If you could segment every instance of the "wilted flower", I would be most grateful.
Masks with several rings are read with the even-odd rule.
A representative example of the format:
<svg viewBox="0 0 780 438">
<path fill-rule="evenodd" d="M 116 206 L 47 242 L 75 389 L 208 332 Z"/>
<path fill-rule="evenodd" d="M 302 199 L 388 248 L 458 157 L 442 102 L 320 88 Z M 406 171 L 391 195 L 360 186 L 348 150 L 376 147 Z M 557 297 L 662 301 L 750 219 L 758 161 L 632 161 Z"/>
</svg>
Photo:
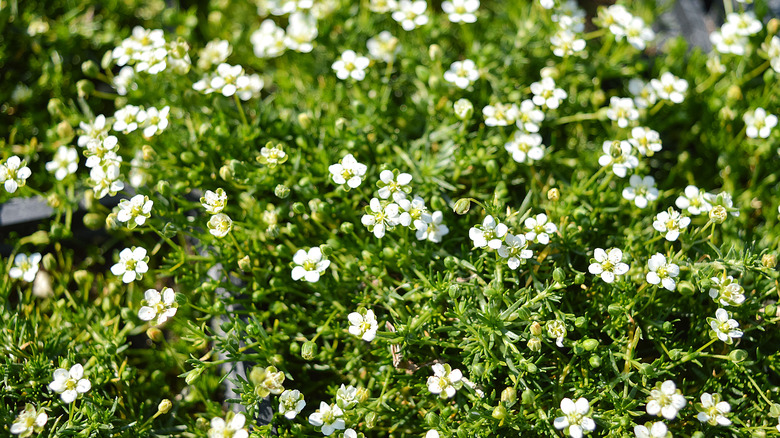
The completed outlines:
<svg viewBox="0 0 780 438">
<path fill-rule="evenodd" d="M 10 432 L 15 435 L 19 435 L 20 438 L 26 438 L 30 436 L 34 433 L 41 433 L 48 419 L 48 416 L 43 408 L 36 409 L 33 405 L 28 403 L 23 411 L 19 415 L 12 424 L 10 428 Z"/>
<path fill-rule="evenodd" d="M 711 277 L 713 287 L 709 289 L 709 296 L 716 302 L 724 306 L 737 306 L 745 302 L 744 289 L 740 284 L 736 282 L 732 276 L 726 276 L 724 272 L 721 276 Z"/>
<path fill-rule="evenodd" d="M 221 212 L 224 208 L 226 204 L 227 200 L 227 196 L 222 188 L 218 188 L 215 192 L 207 190 L 204 196 L 200 198 L 200 202 L 209 214 L 216 214 Z"/>
</svg>

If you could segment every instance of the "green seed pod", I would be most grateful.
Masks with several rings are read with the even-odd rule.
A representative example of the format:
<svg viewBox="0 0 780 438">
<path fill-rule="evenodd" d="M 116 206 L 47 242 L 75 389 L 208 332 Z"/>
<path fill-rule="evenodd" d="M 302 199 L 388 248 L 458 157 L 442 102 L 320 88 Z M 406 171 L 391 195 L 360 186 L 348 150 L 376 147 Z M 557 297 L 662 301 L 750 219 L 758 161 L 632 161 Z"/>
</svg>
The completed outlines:
<svg viewBox="0 0 780 438">
<path fill-rule="evenodd" d="M 301 349 L 301 355 L 303 359 L 308 361 L 313 360 L 317 353 L 317 346 L 315 342 L 311 341 L 306 341 L 303 345 Z"/>
<path fill-rule="evenodd" d="M 282 184 L 280 184 L 275 187 L 274 192 L 275 196 L 276 196 L 281 199 L 284 199 L 288 197 L 290 193 L 290 188 Z"/>
<path fill-rule="evenodd" d="M 491 415 L 494 419 L 501 420 L 505 419 L 507 415 L 507 408 L 500 404 L 494 408 Z"/>
<path fill-rule="evenodd" d="M 597 368 L 601 366 L 602 362 L 601 358 L 599 356 L 595 355 L 591 355 L 589 359 L 589 365 L 593 368 Z"/>
<path fill-rule="evenodd" d="M 374 412 L 370 412 L 366 415 L 365 420 L 365 422 L 366 428 L 371 429 L 375 426 L 378 419 L 378 415 Z"/>
<path fill-rule="evenodd" d="M 457 201 L 456 202 L 453 208 L 453 209 L 456 214 L 463 215 L 467 213 L 469 211 L 471 202 L 470 200 L 465 198 L 462 198 Z"/>
<path fill-rule="evenodd" d="M 303 203 L 299 202 L 295 202 L 292 206 L 292 211 L 296 214 L 303 214 L 305 211 L 305 207 Z"/>
<path fill-rule="evenodd" d="M 354 229 L 354 224 L 350 222 L 343 222 L 340 227 L 340 231 L 344 234 L 349 234 L 353 233 Z"/>
<path fill-rule="evenodd" d="M 504 403 L 510 406 L 517 400 L 517 390 L 513 387 L 506 387 L 501 393 L 500 400 Z"/>
<path fill-rule="evenodd" d="M 592 351 L 596 349 L 599 345 L 599 341 L 595 339 L 586 339 L 581 342 L 581 343 L 583 347 L 586 351 Z"/>
<path fill-rule="evenodd" d="M 585 275 L 582 273 L 578 273 L 575 275 L 574 284 L 580 285 L 584 283 L 585 279 Z"/>
<path fill-rule="evenodd" d="M 425 416 L 425 420 L 426 424 L 430 427 L 434 427 L 438 425 L 439 423 L 439 417 L 435 412 L 431 411 L 429 411 Z"/>
<path fill-rule="evenodd" d="M 531 406 L 534 404 L 535 400 L 535 395 L 533 391 L 529 388 L 526 388 L 522 393 L 521 397 L 521 401 L 524 406 Z"/>
<path fill-rule="evenodd" d="M 172 407 L 172 402 L 168 399 L 164 399 L 159 403 L 158 408 L 158 414 L 165 414 L 169 412 Z"/>
</svg>

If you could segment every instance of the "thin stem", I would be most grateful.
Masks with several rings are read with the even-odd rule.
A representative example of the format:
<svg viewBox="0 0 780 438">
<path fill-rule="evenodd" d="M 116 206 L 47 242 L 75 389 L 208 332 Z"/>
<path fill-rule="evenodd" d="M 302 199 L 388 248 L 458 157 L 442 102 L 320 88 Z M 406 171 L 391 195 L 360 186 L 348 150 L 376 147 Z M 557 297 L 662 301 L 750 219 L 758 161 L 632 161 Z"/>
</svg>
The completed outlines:
<svg viewBox="0 0 780 438">
<path fill-rule="evenodd" d="M 249 124 L 244 111 L 243 107 L 237 94 L 234 94 L 233 97 L 240 114 L 242 121 L 245 126 L 249 127 Z"/>
</svg>

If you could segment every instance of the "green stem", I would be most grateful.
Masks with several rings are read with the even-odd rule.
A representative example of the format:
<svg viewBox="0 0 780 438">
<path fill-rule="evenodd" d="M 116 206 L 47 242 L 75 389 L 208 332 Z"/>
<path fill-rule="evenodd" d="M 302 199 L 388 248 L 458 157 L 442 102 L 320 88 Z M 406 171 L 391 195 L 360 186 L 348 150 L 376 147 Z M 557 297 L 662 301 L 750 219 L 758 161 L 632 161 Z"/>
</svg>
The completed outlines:
<svg viewBox="0 0 780 438">
<path fill-rule="evenodd" d="M 742 78 L 739 84 L 740 86 L 748 82 L 765 71 L 770 65 L 770 60 L 766 60 L 766 61 L 757 67 L 746 74 L 742 76 Z"/>
<path fill-rule="evenodd" d="M 237 94 L 234 94 L 233 96 L 240 115 L 243 123 L 246 127 L 250 127 L 244 111 L 243 107 Z"/>
</svg>

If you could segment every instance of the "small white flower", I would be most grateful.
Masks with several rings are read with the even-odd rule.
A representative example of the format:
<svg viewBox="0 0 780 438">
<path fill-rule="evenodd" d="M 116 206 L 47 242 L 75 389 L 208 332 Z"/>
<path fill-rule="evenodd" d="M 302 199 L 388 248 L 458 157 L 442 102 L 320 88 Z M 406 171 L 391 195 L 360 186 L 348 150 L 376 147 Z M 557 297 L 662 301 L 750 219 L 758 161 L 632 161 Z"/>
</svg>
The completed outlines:
<svg viewBox="0 0 780 438">
<path fill-rule="evenodd" d="M 729 313 L 724 309 L 720 308 L 716 310 L 715 318 L 708 317 L 707 320 L 712 330 L 712 333 L 720 340 L 728 344 L 732 344 L 734 338 L 738 338 L 742 337 L 743 333 L 742 331 L 738 329 L 739 323 L 735 320 L 730 318 Z"/>
<path fill-rule="evenodd" d="M 403 29 L 407 31 L 413 30 L 417 27 L 422 26 L 428 23 L 428 16 L 426 15 L 427 3 L 423 0 L 417 0 L 413 1 L 409 0 L 399 0 L 397 9 L 391 15 L 396 22 L 400 23 Z"/>
<path fill-rule="evenodd" d="M 347 386 L 341 384 L 336 394 L 336 404 L 341 408 L 345 410 L 350 409 L 355 406 L 358 402 L 358 392 L 357 388 L 351 385 Z"/>
<path fill-rule="evenodd" d="M 231 418 L 229 413 L 228 416 L 229 422 L 219 417 L 216 417 L 211 420 L 210 426 L 211 426 L 207 433 L 208 438 L 247 438 L 249 435 L 245 427 L 245 415 L 238 413 Z"/>
<path fill-rule="evenodd" d="M 641 155 L 646 156 L 653 156 L 655 152 L 659 152 L 662 148 L 662 145 L 659 133 L 651 129 L 644 127 L 633 127 L 631 133 L 631 138 L 628 140 L 631 145 L 638 150 Z"/>
<path fill-rule="evenodd" d="M 578 37 L 578 35 L 568 30 L 560 29 L 549 39 L 553 49 L 553 54 L 559 57 L 563 57 L 573 55 L 583 51 L 586 47 L 586 43 L 584 39 Z"/>
<path fill-rule="evenodd" d="M 9 193 L 14 193 L 19 187 L 23 187 L 26 183 L 27 178 L 31 177 L 31 170 L 26 166 L 26 162 L 22 160 L 17 156 L 10 156 L 4 164 L 0 165 L 0 183 L 3 183 L 5 190 Z"/>
<path fill-rule="evenodd" d="M 366 212 L 361 219 L 362 224 L 367 227 L 369 231 L 374 233 L 375 237 L 382 238 L 387 230 L 391 229 L 399 223 L 399 208 L 398 204 L 389 202 L 384 205 L 378 198 L 372 198 L 369 204 L 366 208 Z"/>
<path fill-rule="evenodd" d="M 41 433 L 48 419 L 48 416 L 43 408 L 36 409 L 33 405 L 28 403 L 11 425 L 10 432 L 15 435 L 19 435 L 20 438 L 25 438 L 29 437 L 34 433 Z"/>
<path fill-rule="evenodd" d="M 753 12 L 749 10 L 749 12 L 738 13 L 734 12 L 728 14 L 726 18 L 726 22 L 733 26 L 735 32 L 740 35 L 747 36 L 751 36 L 759 33 L 763 28 L 761 21 L 758 20 Z"/>
<path fill-rule="evenodd" d="M 674 103 L 683 103 L 688 87 L 688 83 L 687 81 L 676 76 L 669 72 L 664 72 L 659 79 L 651 79 L 650 84 L 656 92 L 658 97 L 662 99 L 668 100 Z"/>
<path fill-rule="evenodd" d="M 347 154 L 340 162 L 329 166 L 329 171 L 335 184 L 346 184 L 350 188 L 355 188 L 360 185 L 367 170 L 367 166 L 358 162 L 357 161 L 352 154 Z"/>
<path fill-rule="evenodd" d="M 92 123 L 80 122 L 79 127 L 83 133 L 78 138 L 77 143 L 79 147 L 85 147 L 90 141 L 101 141 L 108 135 L 109 129 L 106 125 L 106 119 L 104 115 L 98 115 Z"/>
<path fill-rule="evenodd" d="M 427 240 L 436 243 L 440 243 L 443 236 L 447 235 L 449 233 L 449 229 L 446 225 L 442 223 L 443 219 L 443 215 L 441 211 L 436 211 L 431 214 L 425 214 L 421 215 L 420 223 L 416 225 L 416 236 L 418 240 Z"/>
<path fill-rule="evenodd" d="M 381 31 L 376 37 L 370 38 L 367 42 L 367 48 L 371 57 L 376 60 L 383 61 L 388 63 L 393 62 L 400 49 L 399 39 L 395 37 L 388 31 Z"/>
<path fill-rule="evenodd" d="M 463 89 L 467 88 L 480 77 L 479 71 L 473 61 L 469 59 L 464 59 L 466 60 L 453 62 L 448 71 L 444 72 L 443 76 L 444 80 L 455 85 L 459 88 Z"/>
<path fill-rule="evenodd" d="M 712 209 L 712 205 L 704 198 L 704 192 L 695 186 L 689 185 L 684 189 L 684 194 L 678 197 L 675 202 L 675 205 L 682 210 L 686 210 L 693 215 L 706 214 Z"/>
<path fill-rule="evenodd" d="M 33 282 L 39 270 L 39 264 L 42 258 L 41 253 L 34 253 L 29 256 L 25 254 L 17 254 L 14 259 L 14 266 L 9 269 L 8 274 L 10 278 L 15 279 L 20 278 L 26 282 Z"/>
<path fill-rule="evenodd" d="M 626 200 L 633 201 L 638 208 L 645 208 L 649 202 L 655 201 L 658 197 L 659 192 L 655 185 L 655 179 L 651 176 L 640 177 L 638 174 L 633 174 L 629 179 L 630 186 L 623 189 L 622 195 Z"/>
<path fill-rule="evenodd" d="M 159 110 L 153 107 L 143 110 L 139 114 L 139 119 L 143 119 L 143 133 L 144 137 L 151 137 L 164 131 L 167 127 L 169 122 L 168 120 L 168 116 L 170 109 L 168 105 Z"/>
<path fill-rule="evenodd" d="M 342 418 L 343 412 L 338 405 L 329 405 L 322 401 L 319 408 L 316 412 L 311 414 L 308 419 L 310 424 L 316 427 L 321 427 L 322 435 L 329 436 L 336 430 L 344 430 L 346 426 L 344 419 Z"/>
<path fill-rule="evenodd" d="M 372 310 L 367 310 L 362 313 L 353 312 L 348 315 L 348 319 L 351 325 L 348 330 L 350 334 L 359 337 L 365 341 L 370 342 L 375 338 L 378 327 L 378 323 Z"/>
<path fill-rule="evenodd" d="M 476 22 L 477 18 L 475 14 L 480 5 L 480 0 L 451 0 L 442 2 L 442 9 L 444 13 L 448 14 L 448 18 L 451 22 L 456 23 L 462 22 L 465 23 L 472 23 Z"/>
<path fill-rule="evenodd" d="M 71 403 L 81 394 L 83 394 L 90 390 L 91 384 L 89 380 L 83 377 L 83 366 L 80 364 L 75 364 L 68 370 L 59 368 L 53 372 L 53 380 L 49 385 L 49 389 L 59 394 L 63 402 L 67 404 Z"/>
<path fill-rule="evenodd" d="M 253 47 L 254 54 L 260 58 L 271 58 L 280 56 L 286 50 L 285 41 L 285 31 L 276 25 L 272 19 L 266 19 L 261 24 L 260 28 L 250 35 L 250 41 Z"/>
<path fill-rule="evenodd" d="M 525 164 L 526 160 L 530 164 L 543 158 L 545 151 L 545 147 L 542 143 L 542 136 L 536 133 L 528 133 L 521 131 L 516 131 L 508 142 L 504 146 L 507 152 L 511 154 L 514 161 Z"/>
<path fill-rule="evenodd" d="M 762 43 L 761 48 L 761 54 L 770 61 L 770 65 L 774 71 L 780 73 L 780 37 L 774 36 L 767 42 Z"/>
<path fill-rule="evenodd" d="M 260 155 L 258 161 L 272 168 L 287 161 L 288 157 L 280 143 L 275 145 L 270 142 L 261 148 Z"/>
<path fill-rule="evenodd" d="M 528 230 L 525 234 L 526 239 L 530 242 L 541 243 L 539 244 L 547 245 L 550 239 L 550 235 L 557 232 L 557 226 L 553 223 L 548 221 L 547 214 L 541 213 L 528 218 L 524 222 L 524 227 Z"/>
<path fill-rule="evenodd" d="M 621 40 L 624 37 L 635 48 L 639 50 L 644 50 L 646 47 L 646 43 L 651 41 L 655 38 L 655 34 L 652 29 L 645 24 L 644 20 L 639 17 L 632 16 L 630 19 L 622 23 L 622 26 L 610 26 L 610 30 L 612 30 L 615 35 L 617 40 Z"/>
<path fill-rule="evenodd" d="M 377 193 L 380 198 L 387 199 L 391 197 L 397 202 L 402 199 L 405 199 L 407 194 L 411 193 L 411 187 L 409 184 L 413 177 L 407 173 L 401 173 L 385 170 L 380 173 L 380 181 L 376 183 L 379 188 Z"/>
<path fill-rule="evenodd" d="M 608 141 L 603 142 L 602 150 L 604 154 L 600 156 L 598 162 L 602 167 L 611 166 L 613 173 L 620 178 L 624 178 L 630 169 L 635 169 L 639 164 L 638 158 L 634 155 L 632 145 L 627 141 Z"/>
<path fill-rule="evenodd" d="M 325 271 L 330 265 L 330 260 L 324 259 L 320 247 L 312 247 L 307 251 L 302 249 L 298 250 L 293 257 L 293 261 L 296 265 L 292 271 L 292 279 L 296 281 L 302 279 L 308 282 L 317 282 L 320 278 L 321 273 Z"/>
<path fill-rule="evenodd" d="M 740 214 L 739 210 L 734 207 L 733 200 L 731 194 L 727 192 L 722 192 L 717 194 L 705 193 L 702 195 L 704 198 L 713 208 L 717 206 L 721 206 L 728 212 L 733 216 L 738 217 Z"/>
<path fill-rule="evenodd" d="M 689 217 L 681 215 L 681 213 L 669 207 L 669 210 L 658 213 L 655 218 L 653 224 L 653 228 L 662 233 L 665 233 L 666 240 L 671 241 L 676 241 L 683 230 L 687 228 L 691 221 Z"/>
<path fill-rule="evenodd" d="M 453 397 L 458 389 L 462 386 L 462 382 L 463 376 L 460 370 L 456 369 L 452 369 L 450 365 L 446 364 L 434 364 L 432 367 L 434 375 L 429 377 L 427 381 L 428 390 L 433 394 L 438 394 L 443 399 Z"/>
<path fill-rule="evenodd" d="M 227 195 L 222 188 L 218 188 L 215 192 L 207 190 L 204 196 L 200 198 L 200 202 L 209 214 L 215 214 L 219 213 L 223 210 L 226 205 L 227 199 Z"/>
<path fill-rule="evenodd" d="M 487 215 L 484 219 L 481 226 L 472 227 L 469 231 L 469 237 L 473 242 L 475 247 L 480 248 L 486 247 L 498 250 L 502 244 L 502 238 L 507 234 L 508 230 L 507 226 L 495 220 L 491 215 Z"/>
<path fill-rule="evenodd" d="M 647 414 L 658 416 L 662 416 L 668 420 L 673 420 L 677 415 L 678 411 L 682 409 L 687 403 L 685 398 L 682 393 L 670 379 L 661 383 L 657 383 L 654 389 L 651 390 L 646 407 Z"/>
<path fill-rule="evenodd" d="M 279 396 L 279 413 L 283 414 L 287 419 L 292 420 L 299 414 L 306 405 L 303 394 L 302 394 L 297 390 L 286 390 Z"/>
<path fill-rule="evenodd" d="M 369 9 L 374 12 L 379 13 L 384 13 L 393 11 L 397 9 L 398 7 L 396 0 L 370 0 Z"/>
<path fill-rule="evenodd" d="M 209 230 L 209 233 L 218 238 L 221 238 L 225 236 L 231 231 L 232 227 L 232 219 L 227 215 L 223 213 L 217 213 L 212 216 L 207 223 L 207 226 Z"/>
<path fill-rule="evenodd" d="M 212 40 L 206 44 L 206 46 L 198 52 L 198 60 L 197 65 L 201 70 L 210 70 L 214 65 L 218 65 L 226 61 L 229 56 L 232 52 L 232 48 L 227 40 Z"/>
<path fill-rule="evenodd" d="M 534 95 L 533 99 L 533 103 L 540 107 L 545 106 L 550 109 L 554 109 L 558 108 L 561 102 L 569 96 L 564 90 L 557 88 L 554 79 L 548 76 L 541 79 L 541 81 L 532 83 L 530 87 L 531 91 Z"/>
<path fill-rule="evenodd" d="M 504 241 L 498 251 L 499 256 L 507 260 L 507 264 L 511 270 L 516 270 L 525 259 L 529 259 L 533 257 L 533 252 L 528 249 L 528 243 L 526 239 L 523 235 L 514 235 L 508 232 L 505 237 Z"/>
<path fill-rule="evenodd" d="M 517 127 L 529 133 L 535 133 L 539 131 L 541 124 L 545 117 L 544 112 L 540 110 L 532 100 L 529 99 L 522 101 L 517 112 L 516 121 Z"/>
<path fill-rule="evenodd" d="M 765 139 L 769 137 L 773 128 L 778 125 L 778 116 L 771 114 L 767 114 L 766 110 L 759 107 L 753 111 L 745 113 L 743 117 L 746 127 L 746 136 L 750 138 L 761 138 Z"/>
<path fill-rule="evenodd" d="M 595 262 L 589 265 L 589 271 L 591 274 L 598 275 L 607 283 L 612 283 L 621 275 L 627 273 L 629 269 L 629 265 L 622 262 L 623 254 L 621 250 L 617 248 L 611 248 L 608 252 L 600 248 L 596 248 L 594 255 Z"/>
<path fill-rule="evenodd" d="M 439 435 L 438 431 L 432 429 L 427 431 L 424 438 L 440 438 L 440 433 Z"/>
<path fill-rule="evenodd" d="M 732 276 L 726 276 L 725 273 L 718 277 L 711 277 L 713 287 L 709 289 L 709 296 L 716 302 L 724 306 L 740 306 L 745 300 L 744 289 L 740 284 L 736 282 Z"/>
<path fill-rule="evenodd" d="M 488 105 L 483 108 L 482 112 L 485 119 L 485 126 L 507 126 L 517 121 L 519 116 L 519 108 L 514 104 L 505 104 L 497 103 L 493 105 Z"/>
<path fill-rule="evenodd" d="M 337 77 L 342 80 L 349 78 L 359 81 L 363 80 L 365 77 L 365 70 L 368 66 L 370 62 L 367 57 L 357 55 L 353 50 L 347 50 L 342 53 L 341 58 L 333 63 L 332 67 L 336 72 Z"/>
<path fill-rule="evenodd" d="M 175 301 L 175 293 L 171 288 L 165 287 L 159 292 L 154 289 L 147 289 L 144 294 L 145 305 L 141 307 L 138 313 L 138 317 L 142 320 L 146 321 L 150 321 L 157 318 L 156 324 L 161 325 L 176 314 L 177 308 Z"/>
<path fill-rule="evenodd" d="M 584 433 L 591 432 L 596 429 L 596 424 L 592 418 L 588 416 L 591 410 L 588 400 L 581 397 L 575 402 L 568 398 L 564 398 L 561 402 L 560 406 L 564 416 L 558 417 L 554 419 L 554 425 L 556 429 L 563 429 L 565 433 L 573 438 L 581 438 Z"/>
<path fill-rule="evenodd" d="M 663 254 L 657 253 L 648 260 L 648 268 L 650 271 L 646 276 L 646 280 L 651 284 L 656 285 L 660 284 L 669 291 L 673 291 L 675 289 L 676 285 L 674 278 L 678 277 L 680 272 L 678 265 L 671 263 L 667 263 L 666 258 Z"/>
<path fill-rule="evenodd" d="M 545 325 L 547 336 L 552 339 L 555 339 L 556 344 L 559 348 L 563 348 L 564 346 L 563 342 L 567 334 L 567 329 L 564 322 L 560 320 L 557 319 L 548 321 Z"/>
<path fill-rule="evenodd" d="M 666 438 L 668 430 L 666 425 L 662 422 L 651 422 L 644 425 L 636 425 L 634 428 L 636 438 Z"/>
<path fill-rule="evenodd" d="M 55 179 L 62 181 L 67 175 L 75 173 L 78 168 L 78 153 L 76 149 L 65 146 L 59 146 L 52 161 L 46 163 L 45 167 L 47 171 L 54 172 Z"/>
<path fill-rule="evenodd" d="M 718 52 L 724 54 L 744 55 L 749 41 L 747 37 L 738 33 L 737 28 L 733 23 L 727 22 L 722 25 L 720 29 L 713 32 L 709 35 L 710 41 Z"/>
<path fill-rule="evenodd" d="M 126 105 L 126 106 L 116 111 L 114 115 L 115 122 L 112 127 L 112 130 L 126 134 L 130 133 L 138 129 L 140 123 L 142 123 L 145 119 L 145 113 L 141 113 L 141 108 L 133 105 Z"/>
<path fill-rule="evenodd" d="M 311 14 L 296 12 L 289 16 L 288 25 L 285 38 L 284 43 L 289 49 L 302 53 L 308 53 L 312 51 L 313 47 L 313 42 L 318 35 L 318 31 L 316 18 Z"/>
<path fill-rule="evenodd" d="M 626 128 L 630 122 L 636 121 L 639 117 L 639 113 L 634 104 L 634 101 L 630 98 L 620 98 L 614 96 L 610 98 L 610 105 L 606 112 L 607 117 L 611 120 L 616 122 L 620 128 Z"/>
<path fill-rule="evenodd" d="M 145 221 L 151 216 L 151 211 L 154 203 L 146 195 L 137 195 L 129 200 L 123 198 L 119 203 L 119 211 L 117 214 L 117 220 L 120 222 L 128 222 L 128 228 L 132 229 L 136 226 L 144 225 Z"/>
<path fill-rule="evenodd" d="M 730 404 L 725 401 L 721 401 L 721 397 L 718 393 L 710 394 L 705 392 L 701 396 L 701 403 L 696 405 L 698 411 L 697 418 L 700 422 L 709 424 L 713 426 L 719 425 L 724 426 L 729 426 L 732 422 L 725 416 L 730 412 L 731 408 Z"/>
<path fill-rule="evenodd" d="M 119 255 L 119 261 L 111 267 L 111 271 L 114 275 L 121 276 L 124 283 L 130 283 L 135 280 L 140 280 L 145 272 L 149 271 L 147 263 L 149 259 L 147 256 L 147 250 L 141 247 L 124 248 Z"/>
<path fill-rule="evenodd" d="M 415 195 L 411 201 L 408 199 L 402 199 L 398 201 L 399 209 L 398 224 L 409 227 L 416 231 L 419 227 L 423 227 L 426 225 L 423 219 L 423 215 L 429 215 L 428 210 L 423 199 L 419 196 Z"/>
<path fill-rule="evenodd" d="M 650 83 L 646 83 L 640 79 L 634 78 L 629 81 L 628 88 L 629 92 L 634 96 L 635 105 L 639 108 L 647 108 L 653 106 L 656 102 L 658 97 L 655 90 Z"/>
<path fill-rule="evenodd" d="M 237 77 L 236 84 L 237 89 L 236 94 L 242 101 L 247 101 L 253 98 L 259 97 L 260 93 L 264 86 L 264 82 L 258 74 L 253 74 L 249 75 L 244 75 Z"/>
</svg>

